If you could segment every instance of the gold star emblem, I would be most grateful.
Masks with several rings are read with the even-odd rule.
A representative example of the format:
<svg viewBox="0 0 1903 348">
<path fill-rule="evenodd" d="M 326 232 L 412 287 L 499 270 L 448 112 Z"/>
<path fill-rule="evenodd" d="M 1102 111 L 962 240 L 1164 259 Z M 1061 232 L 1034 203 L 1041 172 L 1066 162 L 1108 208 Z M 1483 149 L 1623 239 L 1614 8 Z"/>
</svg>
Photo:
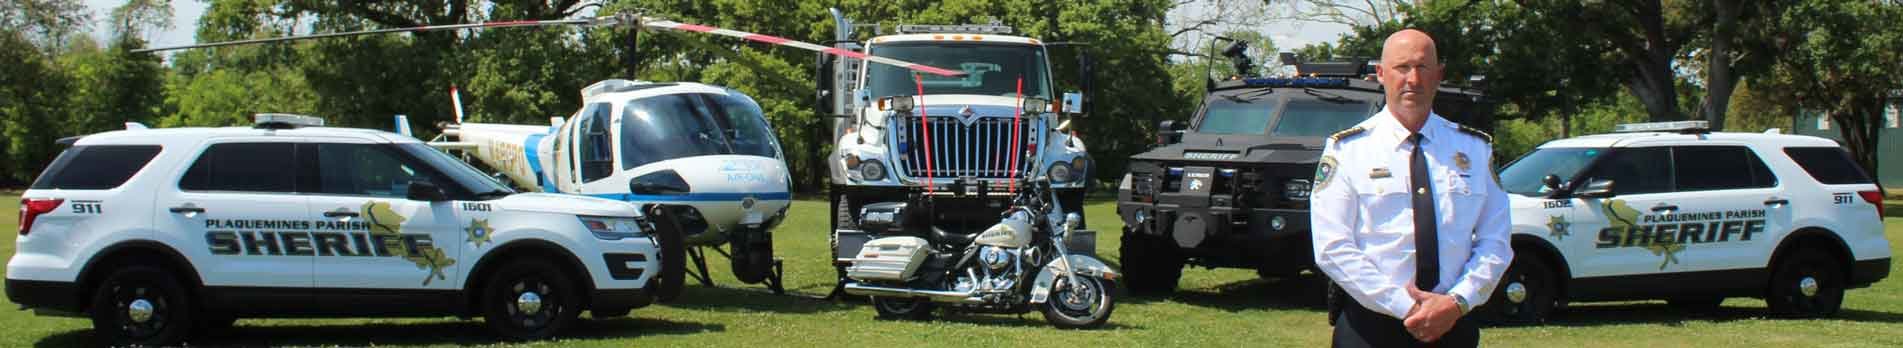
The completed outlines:
<svg viewBox="0 0 1903 348">
<path fill-rule="evenodd" d="M 473 243 L 476 248 L 481 248 L 483 244 L 492 241 L 491 236 L 494 231 L 489 225 L 486 219 L 473 219 L 465 230 L 469 242 Z"/>
<path fill-rule="evenodd" d="M 1549 221 L 1547 225 L 1549 228 L 1549 236 L 1562 241 L 1564 237 L 1570 235 L 1569 229 L 1570 223 L 1566 220 L 1564 216 L 1559 215 L 1549 216 Z"/>
</svg>

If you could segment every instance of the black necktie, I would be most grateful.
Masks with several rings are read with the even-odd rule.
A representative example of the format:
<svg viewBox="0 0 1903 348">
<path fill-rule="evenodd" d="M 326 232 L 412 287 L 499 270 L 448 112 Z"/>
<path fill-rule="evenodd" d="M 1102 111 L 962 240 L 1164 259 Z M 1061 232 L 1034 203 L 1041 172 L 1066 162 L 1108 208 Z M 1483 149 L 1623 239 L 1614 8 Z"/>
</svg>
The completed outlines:
<svg viewBox="0 0 1903 348">
<path fill-rule="evenodd" d="M 1416 261 L 1416 286 L 1423 291 L 1432 291 L 1438 283 L 1439 273 L 1439 266 L 1437 235 L 1437 218 L 1429 174 L 1422 146 L 1423 136 L 1419 133 L 1410 135 L 1409 140 L 1414 146 L 1410 161 L 1410 190 L 1412 194 L 1415 233 Z"/>
</svg>

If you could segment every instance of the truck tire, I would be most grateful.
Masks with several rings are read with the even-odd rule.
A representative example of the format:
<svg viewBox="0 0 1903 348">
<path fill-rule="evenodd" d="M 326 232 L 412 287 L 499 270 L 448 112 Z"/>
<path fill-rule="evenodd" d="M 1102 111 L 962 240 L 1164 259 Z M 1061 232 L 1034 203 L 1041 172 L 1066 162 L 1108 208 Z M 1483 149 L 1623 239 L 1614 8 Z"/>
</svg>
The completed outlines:
<svg viewBox="0 0 1903 348">
<path fill-rule="evenodd" d="M 1180 278 L 1184 262 L 1183 257 L 1172 241 L 1144 236 L 1125 226 L 1121 239 L 1120 254 L 1120 262 L 1125 272 L 1123 282 L 1132 294 L 1161 296 L 1173 293 Z"/>
<path fill-rule="evenodd" d="M 846 265 L 842 265 L 832 261 L 839 244 L 837 231 L 844 229 L 856 229 L 857 227 L 854 222 L 850 197 L 844 194 L 834 194 L 832 203 L 833 211 L 832 230 L 826 231 L 830 242 L 827 251 L 829 263 L 832 263 L 840 284 L 845 281 Z"/>
<path fill-rule="evenodd" d="M 1834 315 L 1841 307 L 1845 289 L 1845 278 L 1842 271 L 1843 266 L 1829 254 L 1815 248 L 1805 248 L 1785 257 L 1776 265 L 1766 292 L 1766 301 L 1773 314 L 1794 317 L 1824 317 Z"/>
<path fill-rule="evenodd" d="M 170 273 L 163 268 L 141 265 L 136 265 L 113 271 L 94 289 L 90 311 L 95 333 L 100 341 L 110 346 L 168 346 L 177 345 L 193 332 L 197 314 L 185 287 Z"/>
</svg>

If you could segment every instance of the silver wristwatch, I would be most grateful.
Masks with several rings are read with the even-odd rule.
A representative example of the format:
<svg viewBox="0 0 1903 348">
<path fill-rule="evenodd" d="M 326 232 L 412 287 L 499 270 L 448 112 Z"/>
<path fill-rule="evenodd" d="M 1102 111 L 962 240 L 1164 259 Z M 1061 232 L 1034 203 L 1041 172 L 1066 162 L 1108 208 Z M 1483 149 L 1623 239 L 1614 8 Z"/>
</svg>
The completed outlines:
<svg viewBox="0 0 1903 348">
<path fill-rule="evenodd" d="M 1456 304 L 1458 309 L 1463 316 L 1467 314 L 1471 311 L 1471 307 L 1469 303 L 1466 299 L 1461 296 L 1457 294 L 1450 294 Z"/>
</svg>

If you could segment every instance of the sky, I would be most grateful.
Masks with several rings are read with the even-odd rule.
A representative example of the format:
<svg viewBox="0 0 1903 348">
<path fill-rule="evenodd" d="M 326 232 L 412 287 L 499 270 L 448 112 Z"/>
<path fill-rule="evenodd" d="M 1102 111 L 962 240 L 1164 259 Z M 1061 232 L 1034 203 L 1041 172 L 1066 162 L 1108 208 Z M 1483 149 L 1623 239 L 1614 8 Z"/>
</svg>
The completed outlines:
<svg viewBox="0 0 1903 348">
<path fill-rule="evenodd" d="M 1327 23 L 1298 22 L 1280 22 L 1267 25 L 1260 29 L 1281 50 L 1290 51 L 1312 43 L 1331 42 L 1350 30 L 1346 25 Z M 203 0 L 173 0 L 172 4 L 174 17 L 170 28 L 147 37 L 150 47 L 174 46 L 192 44 L 198 18 L 202 16 L 208 6 Z M 93 13 L 95 23 L 104 23 L 111 9 L 125 3 L 125 0 L 85 0 L 86 5 Z M 1201 16 L 1202 7 L 1186 6 L 1170 14 L 1171 18 Z M 95 24 L 90 30 L 96 38 L 103 39 L 110 36 L 109 28 L 102 24 Z"/>
</svg>

